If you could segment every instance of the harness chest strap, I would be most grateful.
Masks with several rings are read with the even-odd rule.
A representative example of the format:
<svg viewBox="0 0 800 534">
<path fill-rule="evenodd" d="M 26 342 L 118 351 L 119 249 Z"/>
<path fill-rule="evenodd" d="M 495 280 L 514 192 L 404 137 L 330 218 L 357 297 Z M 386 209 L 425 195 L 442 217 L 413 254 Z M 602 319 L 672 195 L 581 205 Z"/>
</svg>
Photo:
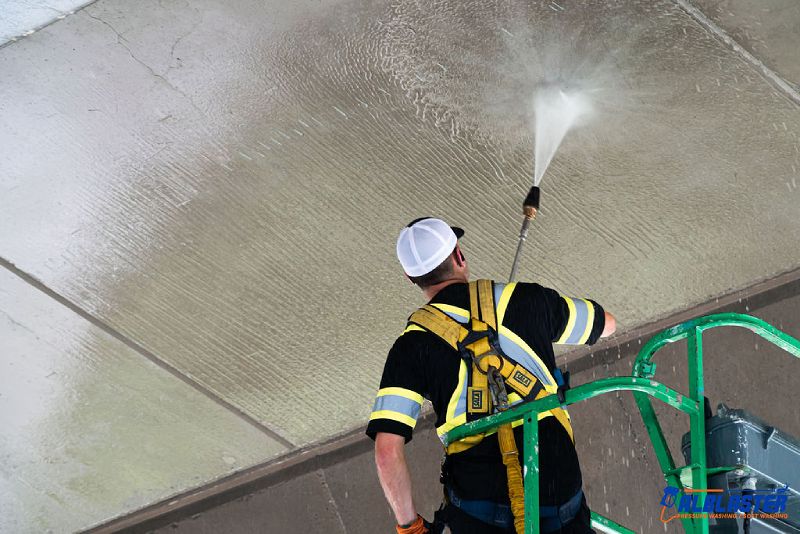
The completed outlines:
<svg viewBox="0 0 800 534">
<path fill-rule="evenodd" d="M 494 350 L 489 337 L 497 328 L 492 291 L 492 282 L 488 280 L 480 280 L 469 284 L 471 323 L 471 333 L 484 333 L 477 340 L 464 346 L 473 356 L 471 383 L 467 393 L 468 405 L 468 413 L 477 414 L 491 414 L 491 399 L 489 395 L 488 374 L 490 367 L 497 368 L 505 379 L 511 375 L 510 364 Z"/>
<path fill-rule="evenodd" d="M 471 334 L 478 334 L 477 340 L 463 347 L 472 354 L 472 371 L 473 387 L 468 389 L 469 409 L 474 413 L 489 413 L 488 401 L 476 404 L 475 399 L 485 399 L 487 391 L 483 383 L 479 385 L 474 383 L 482 377 L 486 377 L 495 369 L 499 370 L 501 375 L 508 379 L 511 374 L 525 372 L 527 386 L 540 385 L 538 393 L 542 392 L 541 384 L 533 375 L 522 368 L 518 372 L 514 369 L 502 372 L 504 367 L 511 367 L 500 348 L 496 335 L 497 328 L 492 283 L 486 279 L 470 284 L 471 326 Z M 498 442 L 507 474 L 508 493 L 513 514 L 516 534 L 522 534 L 524 530 L 524 492 L 521 467 L 519 463 L 517 447 L 511 423 L 506 423 L 497 429 Z M 492 378 L 493 387 L 492 392 L 505 398 L 506 390 L 502 384 L 496 384 Z M 508 407 L 507 399 L 501 398 L 498 409 L 503 410 Z M 530 388 L 526 388 L 524 395 L 530 394 Z"/>
<path fill-rule="evenodd" d="M 490 343 L 488 325 L 477 319 L 472 319 L 469 330 L 434 306 L 426 305 L 412 315 L 410 321 L 435 334 L 460 353 L 463 347 L 476 356 L 475 361 L 468 362 L 472 370 L 468 395 L 469 403 L 468 408 L 470 413 L 489 413 L 491 408 L 488 393 L 488 379 L 486 374 L 490 366 L 498 369 L 508 385 L 524 398 L 532 393 L 537 396 L 543 388 L 535 376 L 523 367 L 500 355 Z M 470 334 L 480 336 L 474 341 L 470 342 Z"/>
<path fill-rule="evenodd" d="M 498 328 L 494 298 L 493 284 L 491 280 L 480 279 L 476 282 L 470 283 L 471 327 L 472 332 L 487 332 L 486 336 L 467 346 L 478 359 L 472 370 L 473 385 L 478 374 L 484 378 L 478 383 L 483 387 L 483 382 L 486 378 L 490 366 L 498 369 L 508 385 L 523 398 L 532 398 L 537 399 L 544 395 L 544 388 L 540 381 L 528 370 L 504 355 L 497 338 Z M 483 411 L 475 410 L 473 406 L 472 413 L 490 413 L 490 408 Z M 471 394 L 469 398 L 474 399 Z"/>
<path fill-rule="evenodd" d="M 498 353 L 490 342 L 490 335 L 497 330 L 492 284 L 491 280 L 481 280 L 469 284 L 470 300 L 470 330 L 433 305 L 426 305 L 413 313 L 409 321 L 436 335 L 460 353 L 464 347 L 477 356 L 473 361 L 468 363 L 471 368 L 471 385 L 468 389 L 468 412 L 474 414 L 491 413 L 486 371 L 490 365 L 498 369 L 508 385 L 523 398 L 539 399 L 549 394 L 538 379 L 524 367 Z M 568 415 L 561 408 L 557 408 L 545 413 L 539 417 L 554 416 L 564 427 L 572 439 L 573 434 Z M 482 437 L 474 436 L 477 440 L 468 438 L 464 440 L 466 447 L 460 447 L 458 443 L 452 443 L 448 449 L 455 446 L 462 451 L 480 441 Z M 475 340 L 470 342 L 471 333 Z"/>
</svg>

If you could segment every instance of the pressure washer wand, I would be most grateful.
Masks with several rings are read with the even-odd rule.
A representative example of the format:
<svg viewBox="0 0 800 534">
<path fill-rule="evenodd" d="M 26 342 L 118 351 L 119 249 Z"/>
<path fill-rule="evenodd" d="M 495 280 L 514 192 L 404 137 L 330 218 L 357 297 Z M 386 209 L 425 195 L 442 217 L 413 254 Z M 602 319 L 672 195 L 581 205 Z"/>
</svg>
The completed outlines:
<svg viewBox="0 0 800 534">
<path fill-rule="evenodd" d="M 519 261 L 524 244 L 527 238 L 530 223 L 536 216 L 539 208 L 540 194 L 540 188 L 537 186 L 532 186 L 523 203 L 523 213 L 524 217 L 522 225 L 509 279 L 509 282 L 513 282 L 517 274 Z"/>
</svg>

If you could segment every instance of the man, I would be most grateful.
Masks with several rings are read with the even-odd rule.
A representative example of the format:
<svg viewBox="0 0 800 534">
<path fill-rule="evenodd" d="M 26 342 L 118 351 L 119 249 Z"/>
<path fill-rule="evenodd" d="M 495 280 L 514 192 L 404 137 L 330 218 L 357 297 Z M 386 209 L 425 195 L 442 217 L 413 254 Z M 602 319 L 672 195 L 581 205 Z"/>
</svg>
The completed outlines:
<svg viewBox="0 0 800 534">
<path fill-rule="evenodd" d="M 467 420 L 464 391 L 471 385 L 470 373 L 461 354 L 432 332 L 410 321 L 404 333 L 396 340 L 387 357 L 376 402 L 366 432 L 375 442 L 375 458 L 380 482 L 397 521 L 398 534 L 423 534 L 433 527 L 418 514 L 413 502 L 410 478 L 403 447 L 410 440 L 424 398 L 430 400 L 436 414 L 436 427 L 440 437 Z M 494 281 L 497 330 L 504 350 L 547 386 L 547 393 L 556 392 L 556 367 L 552 343 L 590 344 L 615 332 L 615 318 L 594 301 L 570 298 L 534 283 L 502 284 Z M 506 472 L 495 433 L 474 441 L 465 440 L 448 446 L 442 473 L 446 502 L 441 515 L 453 534 L 515 532 L 509 502 Z M 467 323 L 470 308 L 469 267 L 457 241 L 465 232 L 433 217 L 414 220 L 399 234 L 396 253 L 408 278 L 422 290 L 430 304 L 462 323 Z M 583 495 L 581 474 L 568 416 L 558 408 L 540 420 L 540 504 L 541 532 L 591 533 L 590 514 Z M 521 458 L 524 445 L 521 424 L 513 431 Z"/>
</svg>

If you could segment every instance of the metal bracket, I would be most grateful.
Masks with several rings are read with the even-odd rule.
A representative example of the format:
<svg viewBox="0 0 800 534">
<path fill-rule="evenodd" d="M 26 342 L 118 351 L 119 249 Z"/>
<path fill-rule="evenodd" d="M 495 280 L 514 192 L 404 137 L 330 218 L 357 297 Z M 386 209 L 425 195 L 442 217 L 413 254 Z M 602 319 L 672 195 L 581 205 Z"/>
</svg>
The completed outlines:
<svg viewBox="0 0 800 534">
<path fill-rule="evenodd" d="M 637 373 L 640 377 L 649 379 L 654 377 L 656 370 L 656 364 L 653 362 L 640 362 L 639 365 L 638 373 Z"/>
</svg>

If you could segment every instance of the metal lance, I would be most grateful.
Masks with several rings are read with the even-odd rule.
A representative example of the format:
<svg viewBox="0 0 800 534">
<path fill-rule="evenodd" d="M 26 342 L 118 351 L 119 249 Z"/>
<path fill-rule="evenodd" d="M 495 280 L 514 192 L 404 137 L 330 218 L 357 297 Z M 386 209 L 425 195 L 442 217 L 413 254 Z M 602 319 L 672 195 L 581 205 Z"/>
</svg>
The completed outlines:
<svg viewBox="0 0 800 534">
<path fill-rule="evenodd" d="M 499 427 L 497 433 L 502 459 L 506 469 L 509 499 L 511 506 L 516 534 L 523 534 L 525 530 L 525 513 L 523 475 L 518 456 L 518 451 L 513 428 L 509 422 Z M 523 213 L 524 217 L 519 236 L 518 244 L 509 279 L 509 283 L 513 282 L 516 277 L 522 249 L 527 237 L 530 223 L 535 217 L 539 208 L 540 188 L 533 185 L 523 203 Z M 503 412 L 508 408 L 507 393 L 502 376 L 495 368 L 489 367 L 489 380 L 490 390 L 498 412 Z"/>
<path fill-rule="evenodd" d="M 512 266 L 511 272 L 509 278 L 509 282 L 513 282 L 517 276 L 518 266 L 524 244 L 527 238 L 530 223 L 536 216 L 539 208 L 540 194 L 540 188 L 537 186 L 533 186 L 528 193 L 523 203 L 523 213 L 524 217 L 520 233 L 517 247 Z"/>
</svg>

